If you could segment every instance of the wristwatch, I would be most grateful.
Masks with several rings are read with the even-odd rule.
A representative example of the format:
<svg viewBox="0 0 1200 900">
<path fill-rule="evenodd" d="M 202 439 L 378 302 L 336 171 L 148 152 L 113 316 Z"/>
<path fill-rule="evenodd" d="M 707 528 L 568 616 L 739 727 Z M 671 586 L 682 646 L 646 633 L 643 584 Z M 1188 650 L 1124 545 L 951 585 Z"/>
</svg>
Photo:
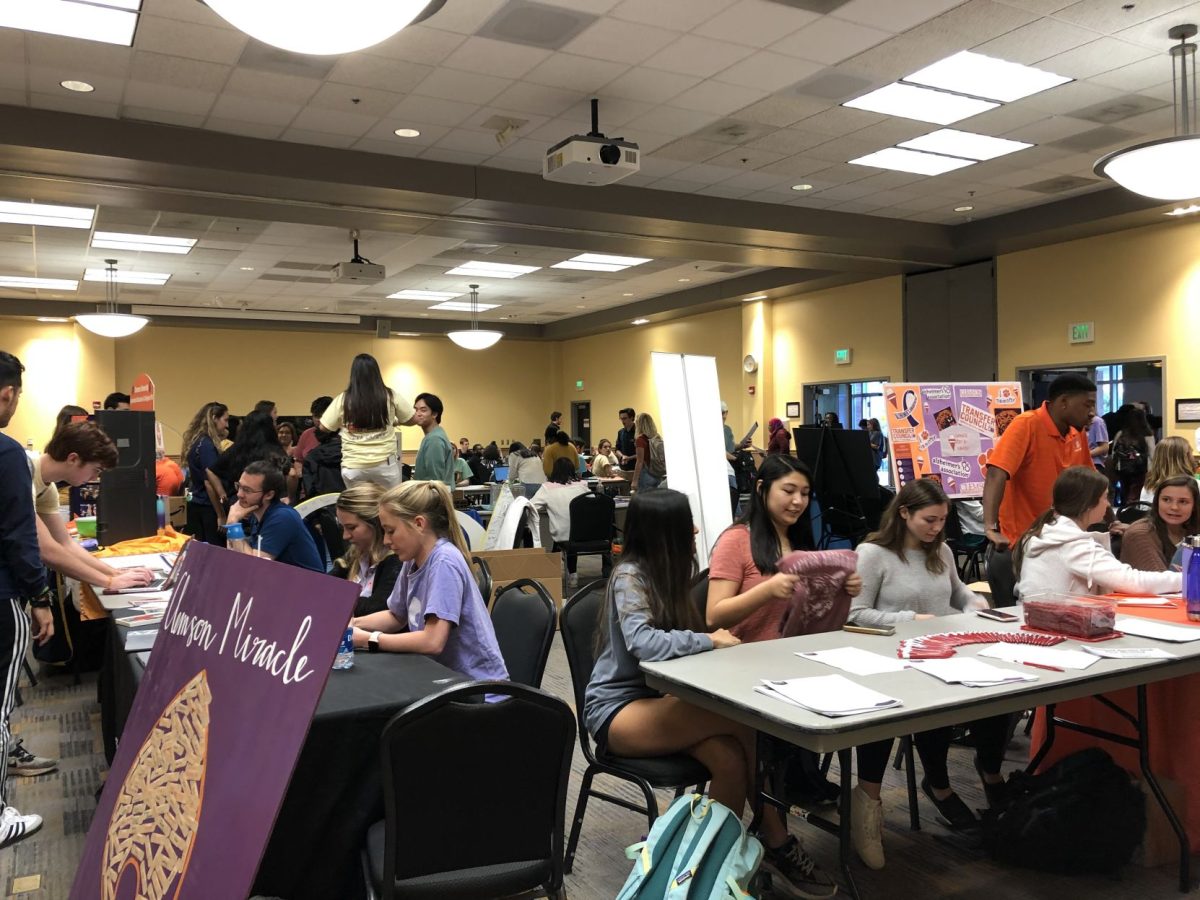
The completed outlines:
<svg viewBox="0 0 1200 900">
<path fill-rule="evenodd" d="M 373 653 L 379 652 L 380 648 L 379 642 L 381 635 L 381 631 L 373 631 L 368 637 L 367 646 L 368 652 Z"/>
<path fill-rule="evenodd" d="M 47 609 L 52 606 L 51 593 L 51 589 L 48 585 L 36 595 L 29 598 L 29 606 L 35 609 Z"/>
</svg>

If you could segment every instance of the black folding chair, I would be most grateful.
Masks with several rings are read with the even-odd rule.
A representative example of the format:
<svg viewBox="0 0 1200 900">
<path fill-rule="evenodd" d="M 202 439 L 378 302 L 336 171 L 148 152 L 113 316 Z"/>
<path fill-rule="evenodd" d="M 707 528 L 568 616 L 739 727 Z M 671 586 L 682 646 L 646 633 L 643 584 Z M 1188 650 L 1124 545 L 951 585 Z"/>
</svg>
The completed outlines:
<svg viewBox="0 0 1200 900">
<path fill-rule="evenodd" d="M 386 725 L 381 740 L 385 819 L 369 829 L 363 854 L 364 877 L 371 900 L 538 896 L 563 900 L 563 840 L 566 798 L 573 752 L 573 718 L 567 703 L 535 688 L 508 682 L 475 682 L 456 686 L 406 707 Z M 503 695 L 497 702 L 480 702 L 488 695 Z"/>
<path fill-rule="evenodd" d="M 471 556 L 470 565 L 476 580 L 482 598 L 485 605 L 491 607 L 493 582 L 489 566 L 485 560 L 478 556 Z"/>
<path fill-rule="evenodd" d="M 1152 504 L 1139 501 L 1127 504 L 1119 509 L 1116 514 L 1118 521 L 1127 525 L 1132 524 L 1149 515 L 1152 508 Z"/>
<path fill-rule="evenodd" d="M 945 526 L 946 543 L 953 553 L 959 576 L 964 582 L 972 582 L 980 580 L 983 569 L 984 559 L 989 543 L 983 535 L 969 534 L 964 531 L 956 508 L 951 502 Z"/>
<path fill-rule="evenodd" d="M 573 574 L 578 556 L 600 554 L 603 560 L 602 571 L 606 574 L 612 570 L 612 549 L 615 526 L 615 501 L 605 494 L 588 491 L 574 498 L 569 505 L 570 523 L 570 538 L 559 545 L 567 557 L 568 572 Z"/>
<path fill-rule="evenodd" d="M 491 620 L 510 680 L 533 687 L 540 687 L 553 639 L 556 622 L 556 612 L 553 600 L 540 582 L 529 579 L 520 579 L 510 583 L 498 592 L 491 610 Z"/>
<path fill-rule="evenodd" d="M 580 747 L 587 764 L 584 772 L 566 851 L 564 872 L 571 872 L 588 799 L 595 797 L 646 816 L 649 829 L 657 818 L 658 808 L 654 788 L 673 788 L 678 798 L 688 786 L 697 785 L 700 793 L 710 777 L 707 769 L 692 757 L 682 754 L 651 758 L 634 758 L 595 753 L 584 720 L 585 693 L 595 662 L 594 643 L 600 615 L 606 599 L 606 581 L 596 580 L 586 585 L 568 600 L 560 614 L 559 625 L 570 671 L 574 695 Z M 597 774 L 610 775 L 631 783 L 641 790 L 645 801 L 644 806 L 593 788 L 592 783 Z"/>
</svg>

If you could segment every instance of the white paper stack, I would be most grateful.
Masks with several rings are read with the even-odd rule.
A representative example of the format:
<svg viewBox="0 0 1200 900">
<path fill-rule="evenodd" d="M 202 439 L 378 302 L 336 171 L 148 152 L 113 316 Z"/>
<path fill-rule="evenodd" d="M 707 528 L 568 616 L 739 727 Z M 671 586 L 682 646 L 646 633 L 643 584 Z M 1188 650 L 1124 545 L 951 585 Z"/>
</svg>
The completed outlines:
<svg viewBox="0 0 1200 900">
<path fill-rule="evenodd" d="M 881 710 L 901 706 L 901 701 L 858 684 L 840 675 L 830 675 L 765 681 L 754 690 L 828 717 L 840 717 Z"/>
<path fill-rule="evenodd" d="M 907 661 L 894 657 L 890 657 L 853 647 L 844 647 L 825 650 L 798 652 L 794 655 L 821 663 L 859 676 L 898 672 L 907 667 Z"/>
<path fill-rule="evenodd" d="M 1078 670 L 1086 669 L 1098 661 L 1098 657 L 1076 649 L 1062 649 L 1025 644 L 997 643 L 980 650 L 978 655 L 1016 664 L 1031 663 L 1059 668 L 1065 670 L 1073 669 Z"/>
<path fill-rule="evenodd" d="M 1089 653 L 1101 658 L 1130 660 L 1145 659 L 1174 659 L 1179 657 L 1175 654 L 1160 648 L 1113 648 L 1100 644 L 1084 646 L 1084 650 Z"/>
<path fill-rule="evenodd" d="M 151 649 L 159 632 L 157 629 L 154 630 L 133 631 L 126 636 L 125 645 L 125 651 L 129 653 Z"/>
<path fill-rule="evenodd" d="M 1038 680 L 1036 675 L 1028 675 L 1012 670 L 996 667 L 972 657 L 957 656 L 945 659 L 909 660 L 911 668 L 924 672 L 949 684 L 960 683 L 968 687 L 986 687 L 1009 683 L 1034 681 Z"/>
<path fill-rule="evenodd" d="M 1176 625 L 1142 618 L 1121 616 L 1116 618 L 1114 628 L 1126 634 L 1170 642 L 1188 642 L 1200 640 L 1200 627 Z"/>
</svg>

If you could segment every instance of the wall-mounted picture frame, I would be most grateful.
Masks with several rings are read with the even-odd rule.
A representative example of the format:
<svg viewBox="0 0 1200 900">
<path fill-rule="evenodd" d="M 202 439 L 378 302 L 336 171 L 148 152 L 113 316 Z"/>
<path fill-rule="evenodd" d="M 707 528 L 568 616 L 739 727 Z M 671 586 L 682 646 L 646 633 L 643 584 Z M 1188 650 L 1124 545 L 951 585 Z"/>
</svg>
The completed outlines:
<svg viewBox="0 0 1200 900">
<path fill-rule="evenodd" d="M 1177 424 L 1192 423 L 1200 423 L 1200 398 L 1175 399 L 1175 420 Z"/>
<path fill-rule="evenodd" d="M 786 418 L 791 419 L 799 419 L 801 415 L 801 404 L 797 401 L 791 401 L 786 403 Z"/>
</svg>

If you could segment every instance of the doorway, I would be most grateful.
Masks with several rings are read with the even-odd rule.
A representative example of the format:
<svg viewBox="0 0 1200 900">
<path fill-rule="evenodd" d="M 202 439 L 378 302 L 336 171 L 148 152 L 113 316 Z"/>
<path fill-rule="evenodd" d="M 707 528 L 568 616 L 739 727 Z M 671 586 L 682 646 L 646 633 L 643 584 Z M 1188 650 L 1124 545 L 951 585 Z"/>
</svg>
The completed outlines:
<svg viewBox="0 0 1200 900">
<path fill-rule="evenodd" d="M 882 433 L 887 437 L 888 425 L 884 402 L 883 385 L 891 379 L 884 377 L 867 381 L 845 382 L 805 385 L 803 389 L 804 394 L 803 423 L 811 425 L 822 424 L 824 416 L 833 413 L 843 428 L 855 429 L 862 419 L 876 419 L 880 424 Z M 883 459 L 876 474 L 881 485 L 889 485 L 891 481 L 890 465 Z"/>
<path fill-rule="evenodd" d="M 1156 438 L 1161 438 L 1165 409 L 1165 399 L 1163 391 L 1165 359 L 1158 357 L 1137 359 L 1018 369 L 1018 374 L 1026 404 L 1035 409 L 1047 399 L 1049 385 L 1058 375 L 1070 373 L 1085 375 L 1097 384 L 1097 415 L 1105 419 L 1111 436 L 1120 423 L 1116 421 L 1117 412 L 1126 405 L 1137 403 L 1147 405 L 1147 416 Z"/>
<path fill-rule="evenodd" d="M 571 437 L 580 439 L 586 448 L 590 448 L 592 444 L 590 437 L 591 424 L 590 419 L 590 401 L 572 401 L 570 408 Z"/>
</svg>

